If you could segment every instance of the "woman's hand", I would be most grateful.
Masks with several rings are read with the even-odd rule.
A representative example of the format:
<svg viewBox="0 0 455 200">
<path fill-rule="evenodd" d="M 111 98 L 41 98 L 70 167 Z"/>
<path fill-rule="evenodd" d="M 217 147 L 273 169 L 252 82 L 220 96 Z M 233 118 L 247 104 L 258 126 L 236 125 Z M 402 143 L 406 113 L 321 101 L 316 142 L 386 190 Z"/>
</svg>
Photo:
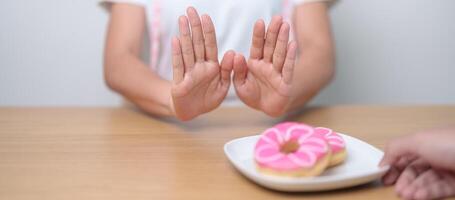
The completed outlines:
<svg viewBox="0 0 455 200">
<path fill-rule="evenodd" d="M 391 142 L 386 148 L 384 157 L 381 162 L 381 166 L 390 165 L 391 169 L 383 178 L 384 184 L 389 185 L 395 183 L 395 189 L 399 196 L 406 199 L 438 199 L 451 196 L 455 196 L 455 128 L 446 128 L 426 131 L 421 133 L 397 139 Z"/>
<path fill-rule="evenodd" d="M 282 20 L 281 16 L 274 16 L 267 29 L 267 35 L 265 32 L 265 24 L 261 19 L 255 23 L 250 53 L 250 57 L 247 62 L 242 55 L 236 54 L 234 60 L 234 85 L 238 96 L 245 104 L 251 107 L 262 111 L 271 116 L 279 116 L 285 113 L 290 103 L 292 81 L 296 55 L 296 42 L 289 42 L 290 25 Z"/>
<path fill-rule="evenodd" d="M 235 53 L 229 50 L 224 56 L 221 64 L 219 64 L 215 30 L 212 21 L 208 15 L 204 15 L 200 18 L 197 12 L 193 7 L 187 9 L 188 17 L 184 16 L 179 17 L 179 24 L 180 36 L 173 38 L 172 45 L 173 79 L 171 93 L 171 109 L 174 113 L 176 117 L 182 120 L 190 120 L 201 114 L 208 112 L 218 107 L 224 99 L 228 91 L 231 80 L 231 74 Z M 191 25 L 191 30 L 188 26 Z"/>
</svg>

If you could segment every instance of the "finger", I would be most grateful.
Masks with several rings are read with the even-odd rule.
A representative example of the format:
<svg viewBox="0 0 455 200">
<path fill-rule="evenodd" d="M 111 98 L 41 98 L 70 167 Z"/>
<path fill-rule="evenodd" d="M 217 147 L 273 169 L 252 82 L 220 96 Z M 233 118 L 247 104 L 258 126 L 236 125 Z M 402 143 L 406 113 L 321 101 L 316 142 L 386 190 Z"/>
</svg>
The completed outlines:
<svg viewBox="0 0 455 200">
<path fill-rule="evenodd" d="M 288 46 L 286 55 L 282 71 L 282 77 L 285 84 L 291 84 L 292 82 L 294 72 L 294 68 L 296 59 L 297 49 L 297 45 L 295 41 L 291 41 Z"/>
<path fill-rule="evenodd" d="M 395 190 L 398 192 L 402 192 L 405 188 L 410 186 L 416 179 L 419 175 L 419 172 L 414 165 L 408 165 L 410 166 L 406 167 L 400 175 L 396 182 L 395 186 Z"/>
<path fill-rule="evenodd" d="M 387 185 L 389 185 L 395 183 L 395 182 L 406 167 L 412 163 L 416 158 L 407 156 L 403 157 L 401 157 L 396 163 L 395 165 L 391 166 L 389 171 L 384 175 L 382 179 L 384 184 Z"/>
<path fill-rule="evenodd" d="M 229 85 L 230 83 L 231 77 L 231 73 L 233 69 L 235 53 L 234 51 L 230 50 L 224 54 L 221 64 L 221 78 L 222 84 L 226 84 Z"/>
<path fill-rule="evenodd" d="M 422 182 L 422 178 L 427 179 L 424 177 L 428 176 L 429 172 L 433 171 L 425 162 L 421 162 L 419 163 L 415 163 L 411 164 L 409 169 L 411 169 L 412 167 L 413 172 L 416 177 L 408 184 L 404 186 L 403 185 L 401 190 L 397 190 L 397 191 L 400 195 L 401 196 L 406 199 L 412 199 L 415 194 L 419 189 L 419 182 Z"/>
<path fill-rule="evenodd" d="M 455 183 L 448 182 L 446 181 L 440 180 L 430 184 L 429 184 L 424 187 L 419 188 L 415 193 L 413 196 L 414 199 L 422 200 L 427 199 L 440 199 L 442 198 L 455 196 Z"/>
<path fill-rule="evenodd" d="M 186 72 L 190 71 L 194 65 L 194 56 L 193 45 L 190 32 L 188 20 L 186 16 L 181 16 L 180 15 L 179 20 L 180 40 L 182 51 L 185 69 Z"/>
<path fill-rule="evenodd" d="M 191 27 L 192 37 L 193 44 L 196 61 L 204 61 L 205 59 L 205 55 L 204 38 L 202 28 L 202 24 L 199 15 L 194 7 L 188 7 L 187 12 Z"/>
<path fill-rule="evenodd" d="M 239 54 L 236 54 L 234 58 L 234 84 L 238 86 L 243 85 L 245 81 L 247 74 L 247 64 L 245 59 L 243 55 Z"/>
<path fill-rule="evenodd" d="M 173 74 L 173 80 L 175 84 L 176 84 L 180 83 L 183 79 L 184 75 L 184 64 L 182 54 L 182 52 L 179 39 L 177 37 L 173 37 L 172 42 L 172 54 Z"/>
<path fill-rule="evenodd" d="M 410 136 L 406 136 L 408 137 L 405 137 L 394 140 L 388 144 L 385 150 L 384 156 L 380 162 L 379 166 L 383 166 L 392 165 L 396 163 L 400 157 L 406 156 L 409 155 L 416 155 L 417 153 L 417 146 L 419 145 L 416 145 L 414 137 Z"/>
<path fill-rule="evenodd" d="M 218 63 L 218 52 L 216 38 L 216 34 L 215 30 L 214 25 L 209 15 L 202 15 L 202 21 L 204 34 L 205 40 L 204 39 L 205 45 L 205 53 L 207 60 L 213 61 Z"/>
<path fill-rule="evenodd" d="M 271 21 L 268 27 L 267 26 L 267 31 L 265 40 L 264 49 L 263 59 L 267 62 L 271 62 L 277 38 L 280 28 L 282 24 L 282 17 L 280 16 L 274 16 Z"/>
<path fill-rule="evenodd" d="M 285 61 L 289 38 L 290 25 L 288 23 L 284 23 L 281 27 L 278 35 L 276 44 L 275 49 L 273 55 L 273 65 L 276 70 L 281 73 L 282 71 L 283 65 Z"/>
<path fill-rule="evenodd" d="M 261 59 L 263 55 L 264 42 L 265 34 L 265 24 L 263 20 L 262 19 L 257 21 L 256 20 L 253 31 L 252 43 L 250 51 L 250 58 L 253 59 Z"/>
<path fill-rule="evenodd" d="M 414 198 L 417 199 L 438 199 L 448 197 L 455 196 L 455 175 L 453 172 L 439 171 L 439 175 L 443 178 L 433 183 L 429 186 L 422 187 L 415 193 Z"/>
<path fill-rule="evenodd" d="M 395 191 L 398 193 L 402 193 L 405 189 L 411 185 L 413 181 L 417 178 L 418 175 L 416 171 L 412 168 L 406 168 L 401 174 L 397 180 L 395 186 Z"/>
<path fill-rule="evenodd" d="M 419 188 L 435 182 L 441 179 L 441 177 L 437 174 L 435 170 L 431 169 L 426 171 L 421 174 L 412 182 L 412 186 L 415 187 Z"/>
<path fill-rule="evenodd" d="M 409 187 L 404 188 L 403 190 L 398 193 L 399 196 L 404 199 L 412 199 L 417 189 L 417 188 L 409 186 Z"/>
<path fill-rule="evenodd" d="M 382 177 L 382 181 L 384 185 L 391 185 L 396 182 L 401 173 L 396 167 L 391 167 L 387 173 Z"/>
</svg>

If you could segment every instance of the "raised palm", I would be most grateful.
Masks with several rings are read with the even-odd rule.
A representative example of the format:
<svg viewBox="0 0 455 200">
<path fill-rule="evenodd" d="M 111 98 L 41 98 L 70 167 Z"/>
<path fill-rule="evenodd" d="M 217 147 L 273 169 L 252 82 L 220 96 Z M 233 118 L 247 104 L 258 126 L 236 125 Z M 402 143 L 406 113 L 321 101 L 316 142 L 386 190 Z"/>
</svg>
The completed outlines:
<svg viewBox="0 0 455 200">
<path fill-rule="evenodd" d="M 290 103 L 292 78 L 296 54 L 296 46 L 295 42 L 288 43 L 290 26 L 288 23 L 283 23 L 282 18 L 277 16 L 272 19 L 265 35 L 265 25 L 263 21 L 259 20 L 254 27 L 252 45 L 250 52 L 250 57 L 247 62 L 242 55 L 236 54 L 234 60 L 234 85 L 238 96 L 244 103 L 253 108 L 264 111 L 267 115 L 278 116 L 285 112 Z"/>
<path fill-rule="evenodd" d="M 188 17 L 182 15 L 179 19 L 179 24 L 180 34 L 179 38 L 175 37 L 172 42 L 172 55 L 174 74 L 171 92 L 171 104 L 176 117 L 182 120 L 189 120 L 203 113 L 209 112 L 219 106 L 224 99 L 230 86 L 230 76 L 233 66 L 234 52 L 230 51 L 225 54 L 220 66 L 218 61 L 218 57 L 215 31 L 213 23 L 208 15 L 203 15 L 201 20 L 197 12 L 194 8 L 190 7 L 187 11 Z M 191 24 L 191 31 L 188 25 Z"/>
</svg>

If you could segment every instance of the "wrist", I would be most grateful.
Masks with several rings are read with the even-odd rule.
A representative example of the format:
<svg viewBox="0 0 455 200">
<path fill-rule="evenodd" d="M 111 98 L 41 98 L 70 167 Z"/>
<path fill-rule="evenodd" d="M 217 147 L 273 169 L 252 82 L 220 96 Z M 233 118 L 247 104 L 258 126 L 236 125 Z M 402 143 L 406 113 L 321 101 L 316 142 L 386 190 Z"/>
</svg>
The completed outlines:
<svg viewBox="0 0 455 200">
<path fill-rule="evenodd" d="M 168 116 L 172 117 L 176 117 L 176 113 L 174 104 L 172 95 L 169 95 L 167 107 Z"/>
<path fill-rule="evenodd" d="M 170 116 L 174 117 L 179 120 L 184 121 L 188 121 L 193 119 L 199 115 L 191 114 L 193 112 L 189 112 L 188 113 L 189 109 L 181 106 L 179 106 L 178 102 L 176 105 L 175 100 L 175 99 L 173 95 L 171 94 L 169 99 L 168 108 L 168 112 Z"/>
<path fill-rule="evenodd" d="M 284 98 L 280 100 L 281 101 L 273 104 L 268 104 L 264 106 L 261 106 L 260 110 L 266 114 L 271 117 L 280 117 L 288 113 L 292 108 L 292 102 L 290 98 Z"/>
</svg>

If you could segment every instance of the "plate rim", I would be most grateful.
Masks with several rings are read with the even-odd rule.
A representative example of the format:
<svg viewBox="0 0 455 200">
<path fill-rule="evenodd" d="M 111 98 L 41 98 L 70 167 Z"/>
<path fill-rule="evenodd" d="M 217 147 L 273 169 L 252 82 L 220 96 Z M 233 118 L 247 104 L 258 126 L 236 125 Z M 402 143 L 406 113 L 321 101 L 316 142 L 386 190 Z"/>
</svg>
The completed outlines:
<svg viewBox="0 0 455 200">
<path fill-rule="evenodd" d="M 238 159 L 234 159 L 228 149 L 232 144 L 238 141 L 243 140 L 250 138 L 259 138 L 261 134 L 252 135 L 241 137 L 230 140 L 224 144 L 223 149 L 226 156 L 234 167 L 244 175 L 256 183 L 263 185 L 264 184 L 258 183 L 265 181 L 272 182 L 275 184 L 286 185 L 290 186 L 291 185 L 316 184 L 326 184 L 340 182 L 350 180 L 355 180 L 371 176 L 375 176 L 379 174 L 384 174 L 390 169 L 390 165 L 379 167 L 370 171 L 366 171 L 361 173 L 354 174 L 346 177 L 335 177 L 331 176 L 327 177 L 320 177 L 316 179 L 309 177 L 298 178 L 298 179 L 283 177 L 277 177 L 266 175 L 258 175 L 254 173 L 246 172 L 250 170 L 245 169 L 242 165 L 238 163 Z M 342 133 L 338 133 L 342 136 L 356 141 L 368 146 L 375 151 L 379 153 L 383 153 L 383 151 L 368 143 L 355 137 Z M 342 186 L 338 188 L 343 188 Z M 271 189 L 276 189 L 275 187 Z"/>
</svg>

